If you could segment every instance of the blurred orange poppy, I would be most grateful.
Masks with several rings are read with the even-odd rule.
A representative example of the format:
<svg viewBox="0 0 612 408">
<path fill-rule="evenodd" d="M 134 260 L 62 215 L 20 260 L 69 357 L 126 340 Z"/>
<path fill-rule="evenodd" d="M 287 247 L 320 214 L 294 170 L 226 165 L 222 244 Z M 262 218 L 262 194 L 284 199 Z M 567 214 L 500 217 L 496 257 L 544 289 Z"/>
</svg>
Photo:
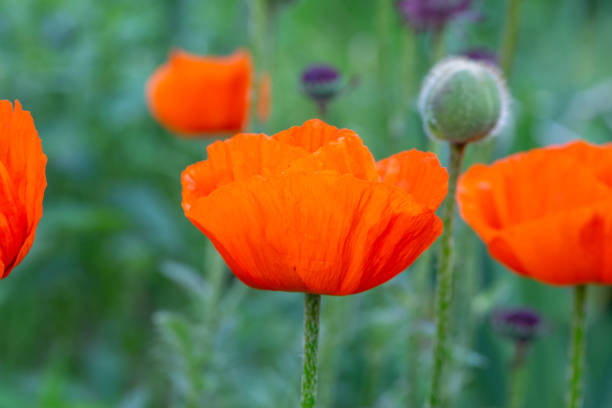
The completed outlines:
<svg viewBox="0 0 612 408">
<path fill-rule="evenodd" d="M 542 148 L 514 155 L 487 166 L 478 164 L 470 168 L 460 179 L 457 195 L 461 215 L 487 245 L 492 257 L 518 273 L 549 284 L 572 285 L 591 283 L 612 283 L 612 145 L 598 146 L 580 141 L 561 146 Z"/>
<path fill-rule="evenodd" d="M 248 120 L 252 87 L 252 66 L 250 54 L 246 51 L 240 49 L 229 56 L 218 57 L 214 56 L 201 56 L 177 50 L 171 53 L 169 61 L 158 68 L 148 80 L 146 88 L 147 101 L 152 114 L 162 125 L 175 132 L 188 135 L 199 134 L 204 135 L 213 133 L 238 132 L 245 128 Z"/>
<path fill-rule="evenodd" d="M 257 105 L 256 107 L 257 117 L 260 122 L 264 123 L 268 120 L 270 113 L 271 84 L 270 75 L 265 71 L 260 77 L 258 85 L 257 98 Z"/>
<path fill-rule="evenodd" d="M 42 214 L 42 204 L 46 181 L 45 170 L 47 159 L 42 150 L 41 141 L 35 128 L 33 120 L 29 112 L 22 110 L 21 104 L 17 100 L 14 107 L 8 100 L 1 100 L 0 106 L 0 279 L 8 276 L 13 268 L 22 261 L 30 249 L 34 240 L 37 226 Z"/>
<path fill-rule="evenodd" d="M 356 133 L 347 129 L 338 129 L 315 119 L 268 137 L 262 134 L 239 134 L 224 142 L 218 141 L 208 147 L 208 159 L 190 166 L 182 173 L 183 207 L 186 215 L 213 243 L 235 275 L 247 285 L 260 289 L 304 292 L 317 294 L 346 295 L 365 291 L 388 281 L 409 266 L 442 232 L 442 223 L 434 212 L 446 195 L 448 176 L 434 155 L 413 150 L 395 155 L 377 164 Z"/>
</svg>

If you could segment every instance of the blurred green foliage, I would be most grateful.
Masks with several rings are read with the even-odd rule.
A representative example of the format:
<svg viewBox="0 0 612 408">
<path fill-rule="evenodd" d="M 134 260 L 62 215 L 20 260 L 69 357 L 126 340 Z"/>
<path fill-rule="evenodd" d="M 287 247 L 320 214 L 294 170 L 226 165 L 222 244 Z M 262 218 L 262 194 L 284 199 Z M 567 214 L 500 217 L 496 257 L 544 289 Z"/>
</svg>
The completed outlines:
<svg viewBox="0 0 612 408">
<path fill-rule="evenodd" d="M 201 406 L 219 408 L 296 406 L 301 358 L 302 297 L 296 294 L 266 293 L 247 289 L 219 265 L 205 238 L 182 216 L 179 175 L 185 166 L 203 158 L 206 141 L 182 140 L 161 129 L 149 116 L 144 99 L 144 83 L 174 45 L 199 53 L 226 53 L 249 44 L 249 0 L 0 0 L 0 98 L 20 100 L 33 115 L 49 159 L 44 211 L 34 247 L 25 261 L 0 286 L 0 407 L 127 408 Z M 268 62 L 273 78 L 273 115 L 267 130 L 280 130 L 314 116 L 316 109 L 299 91 L 299 71 L 312 62 L 327 62 L 338 66 L 347 77 L 358 75 L 360 85 L 331 104 L 328 121 L 357 130 L 378 158 L 406 148 L 428 148 L 414 104 L 420 82 L 431 63 L 430 36 L 416 35 L 401 23 L 391 0 L 298 0 L 284 8 L 270 24 L 274 60 Z M 602 0 L 535 0 L 522 2 L 518 50 L 509 83 L 513 95 L 514 125 L 492 145 L 471 149 L 469 162 L 495 157 L 541 145 L 582 137 L 598 142 L 612 140 L 612 3 Z M 432 255 L 427 255 L 389 284 L 358 296 L 323 299 L 320 390 L 322 407 L 419 407 L 426 392 L 432 333 Z M 497 306 L 528 305 L 542 312 L 551 330 L 536 344 L 528 360 L 526 407 L 558 407 L 563 399 L 570 309 L 568 289 L 549 287 L 517 277 L 491 260 L 473 233 L 460 224 L 460 254 L 456 274 L 453 375 L 447 379 L 454 407 L 501 407 L 505 404 L 511 346 L 491 333 L 488 315 Z M 588 339 L 586 408 L 612 407 L 612 299 L 609 288 L 596 288 L 591 300 Z M 443 34 L 448 55 L 474 47 L 498 48 L 504 13 L 503 2 L 475 1 L 476 18 L 453 22 Z"/>
</svg>

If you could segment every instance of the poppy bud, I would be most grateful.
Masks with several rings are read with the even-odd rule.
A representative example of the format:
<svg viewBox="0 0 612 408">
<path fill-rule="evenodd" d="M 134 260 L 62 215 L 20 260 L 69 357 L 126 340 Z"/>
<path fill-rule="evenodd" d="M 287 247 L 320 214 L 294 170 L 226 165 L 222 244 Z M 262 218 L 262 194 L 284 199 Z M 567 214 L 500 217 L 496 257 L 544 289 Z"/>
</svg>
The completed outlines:
<svg viewBox="0 0 612 408">
<path fill-rule="evenodd" d="M 444 60 L 436 65 L 430 72 L 424 82 L 419 99 L 419 107 L 425 130 L 430 137 L 454 143 L 462 144 L 481 140 L 490 135 L 497 133 L 506 123 L 509 112 L 509 96 L 503 79 L 498 71 L 490 65 L 460 57 L 453 57 Z"/>
<path fill-rule="evenodd" d="M 436 30 L 440 31 L 452 20 L 461 16 L 469 13 L 472 6 L 472 0 L 397 0 L 396 7 L 404 21 L 414 28 L 417 31 Z"/>
<path fill-rule="evenodd" d="M 334 67 L 327 65 L 313 65 L 303 71 L 301 79 L 303 90 L 311 99 L 318 103 L 326 103 L 336 95 L 340 90 L 342 86 L 342 79 L 341 75 Z"/>
<path fill-rule="evenodd" d="M 538 313 L 529 309 L 519 308 L 517 309 L 509 309 L 499 310 L 494 313 L 491 320 L 494 330 L 502 336 L 518 342 L 530 342 L 538 338 L 543 333 L 543 324 L 542 319 Z"/>
</svg>

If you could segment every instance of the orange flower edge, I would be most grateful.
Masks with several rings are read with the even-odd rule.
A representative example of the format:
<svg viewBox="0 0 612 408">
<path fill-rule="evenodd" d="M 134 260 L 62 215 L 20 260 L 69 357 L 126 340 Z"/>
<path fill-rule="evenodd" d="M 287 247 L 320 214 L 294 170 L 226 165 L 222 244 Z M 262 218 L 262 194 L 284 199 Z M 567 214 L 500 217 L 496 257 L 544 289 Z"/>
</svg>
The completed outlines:
<svg viewBox="0 0 612 408">
<path fill-rule="evenodd" d="M 270 115 L 271 105 L 271 79 L 269 74 L 266 72 L 261 75 L 261 76 L 258 82 L 257 97 L 257 107 L 256 105 L 257 119 L 262 123 L 266 123 Z"/>
<path fill-rule="evenodd" d="M 147 82 L 146 89 L 147 102 L 153 116 L 164 126 L 172 131 L 188 136 L 238 132 L 245 128 L 248 120 L 252 87 L 252 64 L 250 54 L 244 50 L 239 50 L 228 56 L 201 56 L 177 50 L 171 53 L 169 61 L 157 68 Z"/>
<path fill-rule="evenodd" d="M 2 100 L 0 104 L 0 278 L 5 278 L 22 261 L 29 251 L 34 241 L 37 226 L 42 214 L 42 204 L 46 181 L 45 170 L 47 159 L 42 150 L 41 142 L 37 132 L 30 112 L 23 110 L 19 101 L 15 101 L 14 108 L 10 101 Z"/>
<path fill-rule="evenodd" d="M 597 146 L 580 141 L 565 145 L 536 149 L 500 160 L 489 166 L 477 165 L 470 168 L 460 179 L 457 194 L 460 212 L 463 218 L 485 242 L 492 256 L 515 272 L 548 284 L 561 285 L 574 285 L 591 283 L 612 284 L 612 145 Z"/>
<path fill-rule="evenodd" d="M 442 225 L 429 201 L 430 194 L 411 193 L 410 188 L 421 183 L 407 183 L 407 187 L 398 186 L 397 179 L 387 183 L 380 175 L 373 157 L 356 134 L 348 129 L 338 129 L 319 120 L 312 120 L 272 136 L 240 134 L 226 141 L 213 143 L 208 149 L 208 159 L 188 167 L 183 173 L 183 206 L 186 216 L 211 240 L 235 275 L 249 286 L 260 289 L 291 291 L 336 295 L 346 295 L 365 291 L 388 281 L 406 268 L 441 234 Z M 447 172 L 438 164 L 438 171 L 405 172 L 427 178 L 423 183 L 439 190 L 438 182 Z M 422 166 L 430 157 L 424 156 L 401 165 Z"/>
</svg>

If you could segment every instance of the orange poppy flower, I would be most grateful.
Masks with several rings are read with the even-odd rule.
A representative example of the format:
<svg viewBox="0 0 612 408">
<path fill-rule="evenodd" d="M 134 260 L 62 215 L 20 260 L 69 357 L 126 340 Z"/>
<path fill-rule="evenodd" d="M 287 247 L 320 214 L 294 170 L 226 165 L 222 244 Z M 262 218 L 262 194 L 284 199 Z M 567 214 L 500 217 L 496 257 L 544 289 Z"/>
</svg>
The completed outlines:
<svg viewBox="0 0 612 408">
<path fill-rule="evenodd" d="M 435 155 L 414 150 L 401 153 L 377 163 L 356 133 L 347 129 L 338 129 L 315 119 L 268 137 L 262 134 L 239 134 L 224 142 L 218 141 L 208 147 L 208 159 L 190 166 L 182 173 L 183 205 L 186 216 L 210 239 L 235 275 L 246 284 L 254 288 L 336 295 L 345 295 L 365 291 L 388 281 L 409 266 L 442 232 L 442 223 L 434 212 L 446 195 L 448 176 L 445 169 L 441 167 Z"/>
<path fill-rule="evenodd" d="M 9 101 L 1 100 L 0 106 L 0 278 L 4 278 L 10 274 L 11 270 L 21 262 L 28 252 L 34 240 L 37 225 L 42 215 L 42 204 L 44 192 L 46 185 L 45 168 L 47 159 L 42 150 L 41 141 L 34 126 L 33 119 L 28 111 L 23 111 L 19 102 L 15 101 L 15 108 Z"/>
<path fill-rule="evenodd" d="M 459 180 L 457 196 L 461 215 L 487 245 L 492 257 L 518 273 L 549 284 L 572 285 L 591 283 L 612 284 L 612 145 L 598 146 L 579 141 L 558 147 L 541 148 L 508 157 L 489 166 L 479 165 L 472 166 Z"/>
<path fill-rule="evenodd" d="M 252 83 L 252 67 L 250 54 L 242 49 L 231 55 L 223 57 L 201 56 L 178 50 L 171 53 L 169 61 L 158 68 L 150 77 L 146 86 L 147 101 L 153 116 L 163 125 L 173 131 L 183 134 L 205 134 L 241 131 L 246 125 L 249 113 Z"/>
</svg>

